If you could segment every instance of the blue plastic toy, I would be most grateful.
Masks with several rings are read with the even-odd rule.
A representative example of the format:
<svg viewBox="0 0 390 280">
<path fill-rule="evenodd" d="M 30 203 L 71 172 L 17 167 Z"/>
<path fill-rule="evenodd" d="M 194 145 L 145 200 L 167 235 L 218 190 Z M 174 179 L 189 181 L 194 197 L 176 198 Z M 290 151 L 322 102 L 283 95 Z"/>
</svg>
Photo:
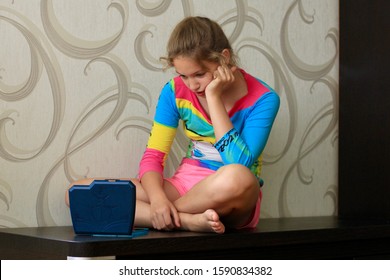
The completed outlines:
<svg viewBox="0 0 390 280">
<path fill-rule="evenodd" d="M 136 197 L 136 190 L 135 186 L 131 181 L 123 180 L 94 180 L 89 186 L 81 185 L 74 185 L 69 190 L 70 211 L 74 230 L 76 234 L 112 236 L 121 236 L 132 237 L 142 235 L 147 233 L 147 229 L 133 229 L 135 211 Z"/>
</svg>

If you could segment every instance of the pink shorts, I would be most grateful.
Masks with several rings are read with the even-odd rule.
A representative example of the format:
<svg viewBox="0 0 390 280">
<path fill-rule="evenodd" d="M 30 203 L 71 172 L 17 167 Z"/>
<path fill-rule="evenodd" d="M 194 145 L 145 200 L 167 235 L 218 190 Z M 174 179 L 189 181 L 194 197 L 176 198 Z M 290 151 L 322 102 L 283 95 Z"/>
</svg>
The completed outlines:
<svg viewBox="0 0 390 280">
<path fill-rule="evenodd" d="M 262 197 L 262 190 L 260 189 L 259 195 L 255 208 L 252 213 L 251 217 L 249 218 L 247 223 L 242 226 L 241 226 L 236 229 L 243 229 L 248 228 L 248 229 L 256 227 L 259 221 L 260 215 L 260 208 Z"/>
<path fill-rule="evenodd" d="M 181 196 L 185 195 L 192 187 L 208 176 L 215 173 L 215 171 L 210 169 L 186 163 L 181 163 L 173 176 L 169 178 L 164 179 L 174 186 Z M 250 228 L 256 228 L 260 215 L 260 206 L 262 197 L 262 193 L 260 189 L 259 197 L 257 201 L 256 205 L 250 218 L 246 224 L 239 227 L 239 229 Z"/>
</svg>

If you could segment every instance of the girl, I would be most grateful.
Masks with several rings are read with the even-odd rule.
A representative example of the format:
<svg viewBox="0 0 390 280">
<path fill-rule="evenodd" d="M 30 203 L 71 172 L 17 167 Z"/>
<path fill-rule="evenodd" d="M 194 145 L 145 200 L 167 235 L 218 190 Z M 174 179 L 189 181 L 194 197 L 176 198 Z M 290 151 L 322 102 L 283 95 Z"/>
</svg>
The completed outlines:
<svg viewBox="0 0 390 280">
<path fill-rule="evenodd" d="M 167 230 L 180 229 L 194 231 L 224 233 L 226 228 L 252 228 L 257 225 L 260 213 L 261 193 L 260 185 L 261 157 L 279 107 L 279 97 L 269 86 L 237 67 L 236 58 L 225 34 L 217 23 L 207 18 L 199 17 L 188 17 L 181 21 L 175 28 L 167 44 L 167 56 L 163 58 L 168 67 L 174 67 L 178 75 L 166 84 L 161 91 L 151 133 L 146 150 L 140 163 L 139 179 L 131 179 L 137 188 L 135 226 Z M 172 178 L 163 178 L 164 165 L 174 139 L 179 120 L 183 121 L 185 134 L 189 139 L 188 151 Z M 73 184 L 90 184 L 93 179 L 84 179 Z"/>
</svg>

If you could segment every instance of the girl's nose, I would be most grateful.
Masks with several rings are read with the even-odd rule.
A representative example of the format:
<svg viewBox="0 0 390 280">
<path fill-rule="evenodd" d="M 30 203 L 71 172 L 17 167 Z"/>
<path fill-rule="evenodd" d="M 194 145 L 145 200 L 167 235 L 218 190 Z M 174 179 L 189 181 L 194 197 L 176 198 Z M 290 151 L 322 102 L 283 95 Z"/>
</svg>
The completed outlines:
<svg viewBox="0 0 390 280">
<path fill-rule="evenodd" d="M 199 86 L 199 83 L 194 79 L 189 79 L 189 86 L 190 90 L 194 91 L 198 90 Z"/>
</svg>

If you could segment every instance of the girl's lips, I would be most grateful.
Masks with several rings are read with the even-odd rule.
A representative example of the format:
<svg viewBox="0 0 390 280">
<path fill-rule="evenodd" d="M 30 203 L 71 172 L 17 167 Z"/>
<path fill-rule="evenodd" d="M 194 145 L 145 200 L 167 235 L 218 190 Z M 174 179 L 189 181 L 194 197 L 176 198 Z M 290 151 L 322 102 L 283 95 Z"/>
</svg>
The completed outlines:
<svg viewBox="0 0 390 280">
<path fill-rule="evenodd" d="M 195 92 L 196 95 L 200 96 L 204 96 L 205 94 L 205 92 L 203 91 L 199 92 Z"/>
</svg>

